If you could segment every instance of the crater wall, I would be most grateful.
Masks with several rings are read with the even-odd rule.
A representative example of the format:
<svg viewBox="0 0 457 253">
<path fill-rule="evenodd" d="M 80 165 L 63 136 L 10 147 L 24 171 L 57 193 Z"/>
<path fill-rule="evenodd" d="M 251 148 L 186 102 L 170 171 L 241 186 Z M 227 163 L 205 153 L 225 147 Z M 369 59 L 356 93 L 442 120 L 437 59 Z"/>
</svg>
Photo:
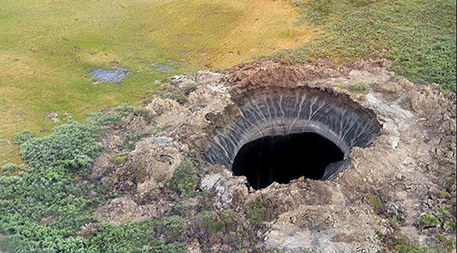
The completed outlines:
<svg viewBox="0 0 457 253">
<path fill-rule="evenodd" d="M 344 153 L 345 160 L 353 146 L 366 147 L 370 145 L 377 135 L 381 126 L 376 120 L 376 116 L 370 111 L 362 108 L 345 96 L 339 97 L 331 93 L 307 87 L 291 89 L 277 89 L 272 92 L 251 92 L 250 96 L 246 96 L 238 101 L 240 109 L 240 116 L 236 118 L 234 122 L 220 129 L 214 139 L 210 150 L 206 155 L 206 160 L 212 164 L 220 164 L 231 169 L 236 155 L 243 145 L 257 139 L 269 136 L 278 136 L 291 134 L 311 132 L 319 134 L 336 144 Z M 329 165 L 323 180 L 327 179 L 335 172 L 347 166 L 348 160 L 337 163 Z"/>
</svg>

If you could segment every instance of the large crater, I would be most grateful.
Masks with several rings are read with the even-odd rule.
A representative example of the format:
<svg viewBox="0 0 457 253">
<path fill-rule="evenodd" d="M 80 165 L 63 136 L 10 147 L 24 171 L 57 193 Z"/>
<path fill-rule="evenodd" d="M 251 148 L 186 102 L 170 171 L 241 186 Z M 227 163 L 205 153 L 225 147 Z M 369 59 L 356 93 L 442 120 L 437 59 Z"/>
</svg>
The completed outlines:
<svg viewBox="0 0 457 253">
<path fill-rule="evenodd" d="M 287 183 L 291 180 L 304 176 L 311 179 L 327 180 L 350 164 L 349 154 L 352 147 L 368 147 L 377 136 L 381 127 L 374 113 L 360 106 L 345 95 L 338 95 L 325 91 L 304 86 L 293 88 L 269 88 L 255 89 L 237 96 L 234 99 L 240 110 L 239 115 L 233 122 L 219 129 L 206 156 L 206 160 L 212 164 L 219 164 L 231 169 L 235 175 L 246 175 L 250 185 L 256 189 L 263 188 L 274 182 Z"/>
</svg>

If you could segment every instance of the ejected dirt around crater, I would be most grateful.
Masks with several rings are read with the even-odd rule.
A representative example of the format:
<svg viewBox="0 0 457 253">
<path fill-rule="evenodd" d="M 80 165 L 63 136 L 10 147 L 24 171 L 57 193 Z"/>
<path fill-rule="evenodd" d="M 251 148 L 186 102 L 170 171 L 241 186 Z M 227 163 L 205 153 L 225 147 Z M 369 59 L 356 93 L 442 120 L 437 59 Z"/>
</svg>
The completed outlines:
<svg viewBox="0 0 457 253">
<path fill-rule="evenodd" d="M 287 252 L 376 252 L 390 246 L 389 240 L 403 236 L 413 243 L 439 247 L 431 238 L 438 232 L 449 239 L 455 238 L 455 229 L 449 226 L 449 221 L 455 221 L 455 212 L 432 227 L 421 226 L 420 218 L 427 213 L 439 216 L 440 210 L 456 210 L 451 198 L 455 193 L 455 185 L 446 186 L 446 178 L 455 178 L 455 94 L 442 92 L 436 84 L 414 84 L 386 69 L 392 64 L 384 60 L 360 60 L 345 66 L 336 66 L 324 61 L 292 65 L 266 61 L 236 66 L 222 74 L 205 71 L 172 78 L 166 96 L 158 94 L 150 98 L 146 105 L 147 119 L 140 113 L 125 116 L 121 121 L 119 129 L 113 130 L 101 141 L 108 153 L 96 159 L 93 177 L 125 195 L 98 209 L 97 214 L 102 221 L 117 223 L 129 220 L 138 221 L 167 215 L 180 202 L 190 207 L 181 215 L 185 223 L 189 251 L 234 251 L 249 248 L 243 239 L 236 244 L 230 234 L 213 238 L 210 232 L 204 232 L 199 224 L 204 213 L 202 206 L 217 214 L 229 211 L 234 213 L 241 225 L 236 228 L 247 232 L 244 237 L 255 241 L 255 249 L 260 252 L 277 249 Z M 191 153 L 198 173 L 188 176 L 195 179 L 195 186 L 185 199 L 168 187 L 174 172 Z M 149 135 L 142 138 L 128 149 L 120 149 L 129 133 L 153 129 Z M 252 216 L 253 207 L 264 215 L 260 220 Z M 111 158 L 123 154 L 123 162 L 115 164 Z M 440 191 L 449 191 L 447 196 L 435 195 Z M 197 231 L 207 233 L 203 238 Z"/>
</svg>

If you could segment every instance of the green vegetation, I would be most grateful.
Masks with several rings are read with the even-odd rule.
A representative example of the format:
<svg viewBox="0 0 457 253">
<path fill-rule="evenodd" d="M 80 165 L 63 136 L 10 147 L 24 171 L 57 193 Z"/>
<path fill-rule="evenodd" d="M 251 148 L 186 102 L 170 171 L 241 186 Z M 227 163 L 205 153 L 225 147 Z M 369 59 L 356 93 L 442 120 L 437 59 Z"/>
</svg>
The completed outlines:
<svg viewBox="0 0 457 253">
<path fill-rule="evenodd" d="M 437 249 L 433 249 L 426 247 L 422 247 L 418 245 L 410 243 L 406 243 L 408 244 L 401 245 L 397 245 L 397 247 L 395 247 L 396 251 L 396 252 L 401 253 L 444 253 L 448 251 Z"/>
<path fill-rule="evenodd" d="M 37 168 L 41 167 L 44 168 L 50 167 L 62 169 L 63 168 L 73 169 L 87 168 L 91 163 L 93 159 L 102 153 L 102 147 L 95 142 L 95 132 L 99 129 L 90 125 L 84 125 L 72 120 L 69 124 L 59 126 L 54 128 L 51 135 L 43 138 L 33 138 L 20 145 L 20 153 L 25 161 L 31 166 Z M 87 127 L 89 129 L 83 129 Z"/>
<path fill-rule="evenodd" d="M 378 231 L 377 234 L 386 246 L 385 252 L 409 253 L 445 253 L 449 251 L 441 249 L 436 249 L 425 246 L 418 245 L 408 240 L 408 238 L 403 235 L 398 236 L 390 235 L 381 235 Z M 443 240 L 445 245 L 449 240 L 445 240 L 439 234 L 438 238 Z M 453 247 L 445 246 L 449 250 Z M 437 239 L 436 236 L 433 238 Z"/>
<path fill-rule="evenodd" d="M 455 177 L 450 176 L 452 177 L 447 177 L 446 180 L 446 190 L 449 191 L 450 191 L 453 186 L 454 186 L 456 182 Z"/>
<path fill-rule="evenodd" d="M 434 237 L 436 240 L 441 241 L 439 242 L 445 241 L 445 236 L 441 234 L 435 234 Z"/>
<path fill-rule="evenodd" d="M 91 210 L 102 200 L 85 198 L 85 193 L 80 185 L 76 185 L 73 174 L 88 167 L 94 158 L 102 152 L 101 148 L 95 141 L 96 135 L 94 130 L 100 126 L 89 124 L 80 124 L 73 121 L 69 124 L 56 127 L 50 136 L 43 138 L 33 138 L 21 144 L 21 153 L 30 166 L 21 174 L 9 177 L 0 177 L 0 206 L 0 232 L 9 236 L 1 245 L 2 249 L 12 252 L 36 252 L 41 250 L 48 252 L 70 252 L 70 249 L 78 249 L 84 247 L 84 239 L 74 236 L 77 229 L 84 224 L 95 221 L 95 217 L 91 214 Z M 47 217 L 52 217 L 51 222 L 40 226 L 40 221 Z"/>
<path fill-rule="evenodd" d="M 371 89 L 371 88 L 370 84 L 362 83 L 353 83 L 352 85 L 351 83 L 350 89 L 359 93 L 366 94 L 368 94 Z"/>
<path fill-rule="evenodd" d="M 285 58 L 297 62 L 304 62 L 311 59 L 328 57 L 337 62 L 345 62 L 360 58 L 385 58 L 393 60 L 395 64 L 392 68 L 397 73 L 406 77 L 415 82 L 433 82 L 441 84 L 446 89 L 456 92 L 456 2 L 452 0 L 435 1 L 419 0 L 404 0 L 386 1 L 364 0 L 344 0 L 340 1 L 324 0 L 311 0 L 305 3 L 293 0 L 292 5 L 298 6 L 302 14 L 302 22 L 310 22 L 323 30 L 317 36 L 303 46 L 293 49 L 284 50 L 269 57 L 275 59 Z"/>
<path fill-rule="evenodd" d="M 163 88 L 163 90 L 160 95 L 162 98 L 166 98 L 174 100 L 182 104 L 188 101 L 188 97 L 186 97 L 200 85 L 200 83 L 198 82 L 192 82 L 187 84 L 181 89 L 172 89 L 171 87 L 167 86 Z"/>
<path fill-rule="evenodd" d="M 264 223 L 262 222 L 270 221 L 274 218 L 273 211 L 271 205 L 266 201 L 260 198 L 259 197 L 256 201 L 252 202 L 249 203 L 249 207 L 246 213 L 246 218 L 250 221 L 252 225 L 256 226 L 260 226 Z"/>
<path fill-rule="evenodd" d="M 134 132 L 129 134 L 128 134 L 122 146 L 122 148 L 127 149 L 133 149 L 136 142 L 149 135 L 151 135 L 150 134 L 143 132 Z"/>
<path fill-rule="evenodd" d="M 205 211 L 201 214 L 200 219 L 200 228 L 205 229 L 211 231 L 216 231 L 216 232 L 220 231 L 220 227 L 217 225 L 216 224 L 217 214 L 213 211 Z"/>
<path fill-rule="evenodd" d="M 443 191 L 437 191 L 433 192 L 433 196 L 434 195 L 439 198 L 444 198 L 450 195 L 449 194 L 447 191 L 441 190 Z"/>
<path fill-rule="evenodd" d="M 420 224 L 425 227 L 436 226 L 440 224 L 440 222 L 438 218 L 434 215 L 429 212 L 426 213 L 420 216 L 418 220 L 419 224 Z"/>
<path fill-rule="evenodd" d="M 25 167 L 24 165 L 17 165 L 12 163 L 8 163 L 4 165 L 3 165 L 0 170 L 0 175 L 4 175 L 9 176 L 19 172 L 19 171 L 23 171 Z"/>
<path fill-rule="evenodd" d="M 135 223 L 128 222 L 117 226 L 101 223 L 96 233 L 88 234 L 83 237 L 79 234 L 81 226 L 90 223 L 97 223 L 98 219 L 92 214 L 95 208 L 111 197 L 116 195 L 90 184 L 81 184 L 77 182 L 76 178 L 83 176 L 84 171 L 91 165 L 94 158 L 103 152 L 102 147 L 95 142 L 96 138 L 103 134 L 106 129 L 105 125 L 120 119 L 119 114 L 107 115 L 96 114 L 89 117 L 83 125 L 73 120 L 68 124 L 55 127 L 51 135 L 43 138 L 27 138 L 20 146 L 21 154 L 28 163 L 29 167 L 7 164 L 2 167 L 2 173 L 7 175 L 21 171 L 17 175 L 9 176 L 0 176 L 0 233 L 7 235 L 6 239 L 0 242 L 0 248 L 11 253 L 20 252 L 186 252 L 184 244 L 183 221 L 178 217 L 173 216 L 158 220 L 152 220 Z M 159 240 L 158 235 L 165 238 L 165 241 Z"/>
<path fill-rule="evenodd" d="M 375 213 L 378 214 L 382 213 L 384 210 L 384 205 L 382 201 L 377 195 L 373 194 L 368 194 L 368 199 L 371 204 L 374 208 Z"/>
<path fill-rule="evenodd" d="M 162 252 L 185 253 L 186 249 L 183 239 L 183 224 L 179 217 L 172 216 L 161 220 L 150 220 L 136 223 L 128 222 L 118 226 L 102 223 L 97 234 L 89 238 L 87 248 L 82 248 L 88 252 L 117 252 L 121 253 L 134 252 L 151 252 L 158 253 Z M 157 238 L 159 234 L 166 238 L 167 243 L 165 244 Z"/>
<path fill-rule="evenodd" d="M 236 217 L 236 213 L 230 209 L 226 209 L 221 211 L 219 215 L 213 211 L 205 211 L 201 214 L 200 221 L 200 227 L 210 232 L 210 234 L 214 235 L 214 233 L 235 231 L 238 224 Z"/>
<path fill-rule="evenodd" d="M 391 217 L 389 220 L 391 225 L 396 231 L 400 231 L 401 229 L 399 225 L 399 224 L 398 220 L 394 217 Z"/>
<path fill-rule="evenodd" d="M 256 235 L 257 230 L 253 230 L 251 226 L 243 221 L 246 218 L 230 209 L 226 209 L 221 211 L 204 211 L 200 214 L 199 221 L 199 228 L 204 234 L 201 239 L 205 241 L 214 242 L 220 242 L 231 246 L 234 252 L 250 252 L 256 245 L 257 240 Z"/>
<path fill-rule="evenodd" d="M 127 159 L 128 158 L 128 154 L 121 154 L 117 155 L 111 158 L 111 161 L 116 164 L 120 164 L 124 163 Z"/>
<path fill-rule="evenodd" d="M 161 95 L 162 98 L 166 98 L 174 100 L 180 103 L 183 103 L 188 101 L 188 99 L 184 92 L 172 93 L 174 92 L 166 92 L 162 94 Z"/>
<path fill-rule="evenodd" d="M 339 84 L 334 84 L 334 86 L 339 88 L 351 90 L 355 92 L 363 94 L 367 94 L 369 93 L 371 89 L 371 85 L 370 84 L 362 83 L 353 83 L 347 86 Z"/>
<path fill-rule="evenodd" d="M 179 193 L 181 197 L 188 197 L 193 196 L 194 190 L 197 186 L 199 181 L 199 177 L 195 162 L 191 160 L 192 159 L 188 157 L 182 161 L 174 171 L 169 183 L 170 184 L 170 188 L 175 190 Z"/>
<path fill-rule="evenodd" d="M 18 133 L 14 134 L 13 137 L 13 143 L 17 145 L 19 145 L 29 140 L 34 137 L 34 133 L 30 131 L 26 130 L 25 131 Z"/>
</svg>

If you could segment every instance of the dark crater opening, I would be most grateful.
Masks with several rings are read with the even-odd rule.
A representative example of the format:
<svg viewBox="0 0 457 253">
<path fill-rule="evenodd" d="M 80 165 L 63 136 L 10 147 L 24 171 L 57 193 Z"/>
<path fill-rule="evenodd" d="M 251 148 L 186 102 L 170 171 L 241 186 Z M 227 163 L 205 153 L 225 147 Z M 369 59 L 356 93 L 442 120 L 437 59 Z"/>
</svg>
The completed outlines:
<svg viewBox="0 0 457 253">
<path fill-rule="evenodd" d="M 346 95 L 303 86 L 298 88 L 275 88 L 267 89 L 263 87 L 233 95 L 237 106 L 232 108 L 221 116 L 210 119 L 215 125 L 211 147 L 205 154 L 205 160 L 212 165 L 221 165 L 232 170 L 235 175 L 242 175 L 246 176 L 250 185 L 256 189 L 264 188 L 273 182 L 286 183 L 302 176 L 311 179 L 326 181 L 336 178 L 339 172 L 347 168 L 351 162 L 349 155 L 353 147 L 359 147 L 364 148 L 370 146 L 379 133 L 381 126 L 374 112 L 361 106 Z"/>
<path fill-rule="evenodd" d="M 232 168 L 234 174 L 238 176 L 245 175 L 249 183 L 254 189 L 259 189 L 267 187 L 273 182 L 284 183 L 289 183 L 292 179 L 296 179 L 302 176 L 311 179 L 319 180 L 323 178 L 326 169 L 329 164 L 344 160 L 344 154 L 339 147 L 329 140 L 318 134 L 309 132 L 307 133 L 301 133 L 277 136 L 268 136 L 255 140 L 244 145 L 239 151 L 235 158 Z"/>
</svg>

